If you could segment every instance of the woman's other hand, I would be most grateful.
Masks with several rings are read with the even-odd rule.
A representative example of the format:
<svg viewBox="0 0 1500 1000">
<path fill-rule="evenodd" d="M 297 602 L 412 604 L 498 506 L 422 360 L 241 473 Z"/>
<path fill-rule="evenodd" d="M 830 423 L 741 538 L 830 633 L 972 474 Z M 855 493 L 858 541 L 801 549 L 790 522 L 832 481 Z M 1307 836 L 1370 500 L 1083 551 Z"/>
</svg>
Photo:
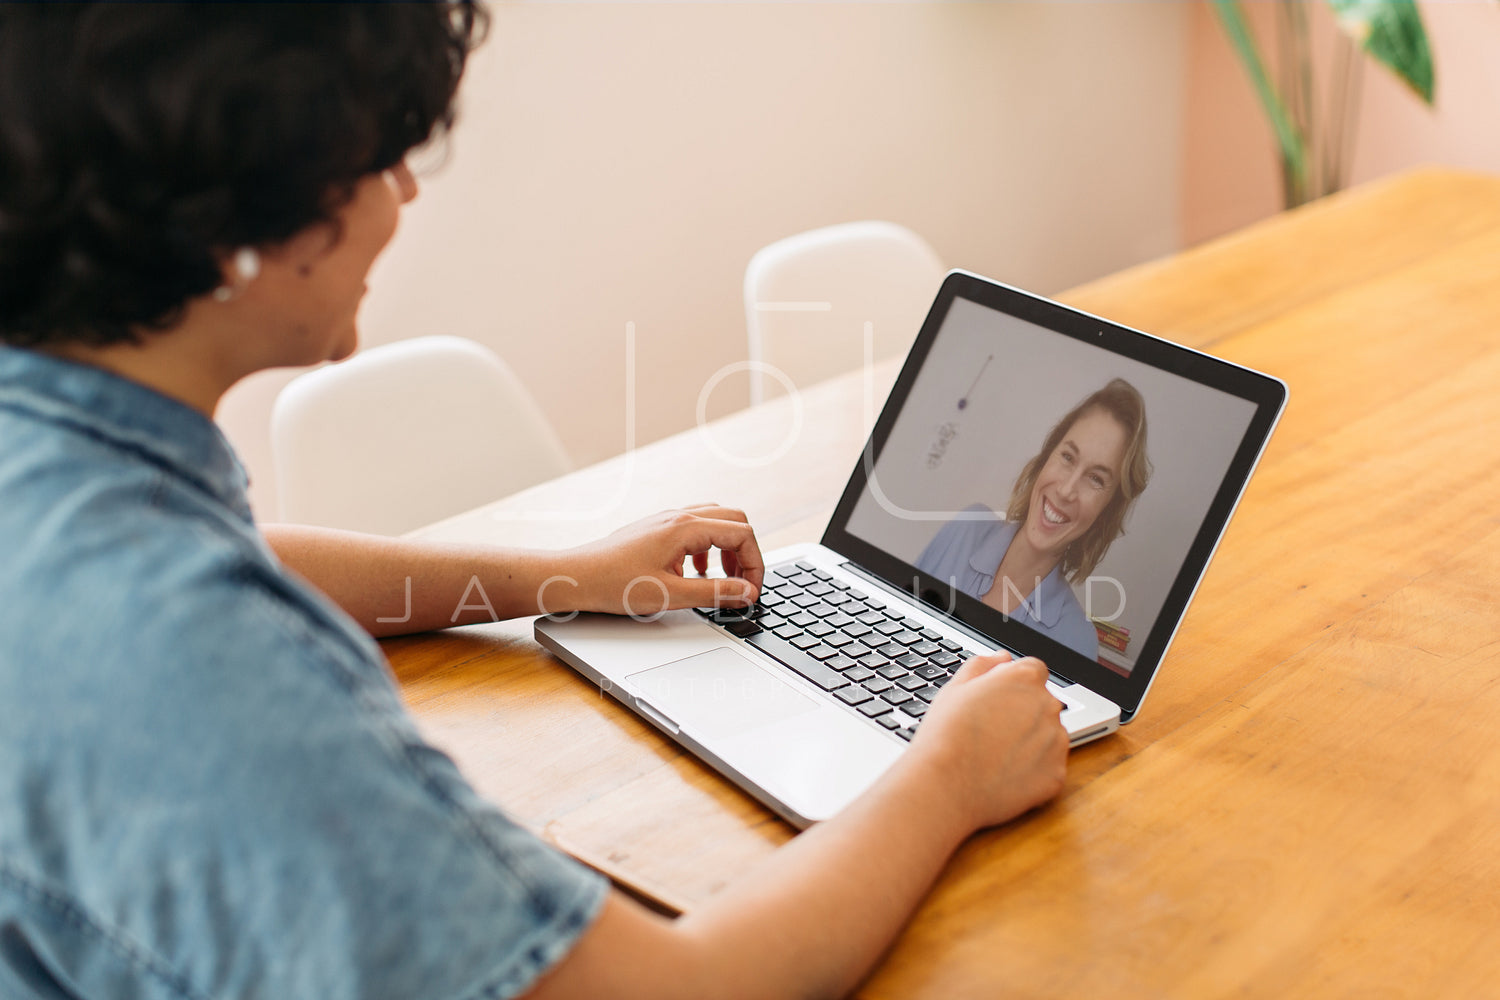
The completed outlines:
<svg viewBox="0 0 1500 1000">
<path fill-rule="evenodd" d="M 753 603 L 759 595 L 764 575 L 764 565 L 758 543 L 743 511 L 705 503 L 659 513 L 634 522 L 593 543 L 572 550 L 566 557 L 567 572 L 577 581 L 576 591 L 559 584 L 555 593 L 570 606 L 551 610 L 581 610 L 645 616 L 676 608 L 725 606 L 740 607 Z M 718 547 L 727 578 L 690 577 L 683 573 L 684 560 L 690 556 L 699 574 L 706 570 L 709 552 Z M 555 602 L 543 600 L 544 607 Z"/>
<path fill-rule="evenodd" d="M 1048 670 L 1038 658 L 1012 659 L 1008 653 L 972 657 L 947 683 L 931 706 L 910 749 L 936 763 L 973 829 L 1000 824 L 1056 796 L 1064 784 L 1068 746 L 1068 735 L 1058 719 L 1063 705 L 1046 688 Z"/>
</svg>

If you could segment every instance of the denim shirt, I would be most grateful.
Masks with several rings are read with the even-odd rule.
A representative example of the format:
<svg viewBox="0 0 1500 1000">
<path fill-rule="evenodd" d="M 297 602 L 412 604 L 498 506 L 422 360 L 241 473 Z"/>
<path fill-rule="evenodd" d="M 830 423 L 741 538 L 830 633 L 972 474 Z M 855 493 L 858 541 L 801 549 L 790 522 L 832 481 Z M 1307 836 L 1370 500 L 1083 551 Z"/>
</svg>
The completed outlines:
<svg viewBox="0 0 1500 1000">
<path fill-rule="evenodd" d="M 1019 527 L 981 503 L 964 508 L 964 517 L 956 517 L 942 526 L 914 565 L 942 581 L 947 581 L 958 590 L 980 600 L 991 589 L 1000 564 Z M 1010 617 L 1094 660 L 1098 655 L 1097 632 L 1057 566 L 1025 598 L 1011 613 Z"/>
<path fill-rule="evenodd" d="M 242 469 L 215 424 L 186 406 L 103 371 L 0 346 L 0 997 L 12 998 L 309 998 L 492 998 L 520 993 L 569 949 L 599 911 L 606 885 L 480 800 L 447 757 L 424 742 L 404 708 L 377 645 L 335 606 L 284 571 L 252 524 Z"/>
</svg>

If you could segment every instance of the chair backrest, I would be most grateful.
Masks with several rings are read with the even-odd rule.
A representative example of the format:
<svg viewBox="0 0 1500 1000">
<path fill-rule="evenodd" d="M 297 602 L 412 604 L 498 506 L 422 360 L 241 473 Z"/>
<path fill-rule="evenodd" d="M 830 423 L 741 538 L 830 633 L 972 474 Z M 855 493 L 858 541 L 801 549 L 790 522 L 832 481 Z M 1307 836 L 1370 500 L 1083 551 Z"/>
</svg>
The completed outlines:
<svg viewBox="0 0 1500 1000">
<path fill-rule="evenodd" d="M 367 350 L 344 362 L 319 368 L 296 378 L 278 396 L 272 410 L 272 449 L 283 521 L 388 534 L 398 534 L 510 494 L 571 469 L 572 462 L 533 398 L 505 362 L 479 343 L 448 335 L 409 339 Z"/>
<path fill-rule="evenodd" d="M 772 366 L 800 389 L 861 365 L 865 357 L 865 327 L 870 323 L 876 360 L 906 352 L 914 339 L 946 271 L 940 259 L 923 239 L 907 228 L 885 221 L 862 221 L 821 228 L 782 239 L 759 250 L 746 268 L 744 292 L 751 366 L 750 379 L 752 403 L 784 392 L 781 380 L 762 366 Z"/>
</svg>

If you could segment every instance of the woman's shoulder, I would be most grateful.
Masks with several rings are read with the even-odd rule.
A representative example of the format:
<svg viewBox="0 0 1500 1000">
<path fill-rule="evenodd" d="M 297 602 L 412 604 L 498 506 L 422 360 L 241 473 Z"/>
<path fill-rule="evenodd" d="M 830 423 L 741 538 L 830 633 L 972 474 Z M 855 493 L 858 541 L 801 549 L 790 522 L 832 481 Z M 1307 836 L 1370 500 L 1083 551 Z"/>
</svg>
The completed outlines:
<svg viewBox="0 0 1500 1000">
<path fill-rule="evenodd" d="M 948 516 L 935 533 L 918 562 L 919 566 L 932 561 L 943 551 L 957 549 L 968 552 L 998 531 L 1008 531 L 1014 528 L 1002 516 L 983 503 L 974 503 Z"/>
<path fill-rule="evenodd" d="M 1006 520 L 1003 513 L 996 511 L 985 504 L 976 502 L 965 507 L 948 520 L 947 525 L 959 528 L 966 532 L 981 536 L 987 536 L 996 532 L 1005 532 L 1014 531 L 1014 524 Z"/>
</svg>

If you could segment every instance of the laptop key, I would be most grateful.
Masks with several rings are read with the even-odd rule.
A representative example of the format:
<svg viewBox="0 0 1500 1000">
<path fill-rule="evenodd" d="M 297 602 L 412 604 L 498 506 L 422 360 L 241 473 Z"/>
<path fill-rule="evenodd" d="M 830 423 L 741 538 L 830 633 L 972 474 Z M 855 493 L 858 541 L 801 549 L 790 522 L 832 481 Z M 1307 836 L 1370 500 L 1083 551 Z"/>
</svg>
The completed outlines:
<svg viewBox="0 0 1500 1000">
<path fill-rule="evenodd" d="M 952 652 L 943 651 L 931 657 L 931 661 L 939 666 L 950 667 L 961 664 L 963 661 L 959 656 Z"/>
<path fill-rule="evenodd" d="M 881 693 L 881 698 L 890 705 L 897 706 L 903 705 L 912 701 L 913 697 L 910 693 L 905 691 L 898 687 L 896 687 Z"/>
<path fill-rule="evenodd" d="M 800 627 L 805 628 L 818 622 L 817 618 L 804 612 L 792 616 L 790 619 L 791 623 Z"/>
<path fill-rule="evenodd" d="M 876 676 L 863 681 L 861 685 L 865 690 L 869 691 L 873 694 L 882 694 L 894 687 L 891 681 L 882 677 Z"/>
<path fill-rule="evenodd" d="M 926 659 L 913 653 L 907 652 L 895 658 L 894 662 L 910 670 L 916 671 L 920 668 L 928 667 L 929 665 Z"/>
<path fill-rule="evenodd" d="M 790 643 L 777 637 L 772 633 L 762 632 L 748 639 L 747 643 L 756 647 L 825 691 L 834 691 L 849 684 L 842 675 L 798 649 Z"/>
<path fill-rule="evenodd" d="M 936 644 L 929 641 L 923 641 L 916 644 L 911 647 L 913 652 L 926 657 L 930 657 L 941 652 L 941 647 Z"/>
<path fill-rule="evenodd" d="M 857 616 L 857 621 L 868 626 L 875 627 L 886 620 L 884 615 L 877 611 L 867 611 Z"/>
<path fill-rule="evenodd" d="M 888 643 L 877 648 L 877 650 L 880 654 L 889 658 L 897 658 L 906 655 L 907 651 L 905 647 L 895 643 Z"/>
<path fill-rule="evenodd" d="M 846 680 L 856 683 L 863 681 L 875 676 L 874 672 L 863 666 L 855 666 L 844 672 Z"/>
<path fill-rule="evenodd" d="M 919 689 L 914 690 L 913 693 L 917 698 L 924 702 L 930 703 L 937 697 L 940 692 L 938 687 L 928 685 Z"/>
<path fill-rule="evenodd" d="M 915 699 L 900 706 L 902 712 L 913 718 L 920 718 L 925 715 L 928 710 L 928 705 L 921 700 Z"/>
<path fill-rule="evenodd" d="M 842 648 L 845 654 L 855 659 L 861 659 L 874 653 L 874 651 L 860 643 L 856 642 L 851 642 L 851 644 Z M 881 658 L 882 665 L 885 661 L 884 658 Z"/>
<path fill-rule="evenodd" d="M 830 658 L 824 662 L 826 666 L 838 671 L 844 671 L 851 667 L 855 666 L 855 661 L 843 655 L 839 655 Z"/>
<path fill-rule="evenodd" d="M 805 627 L 808 634 L 821 638 L 834 632 L 834 628 L 821 621 L 819 621 Z"/>
<path fill-rule="evenodd" d="M 764 631 L 758 623 L 748 620 L 727 623 L 724 628 L 737 637 L 746 638 Z"/>
<path fill-rule="evenodd" d="M 880 725 L 889 730 L 896 730 L 901 728 L 901 723 L 890 713 L 879 717 L 876 720 Z"/>
<path fill-rule="evenodd" d="M 843 630 L 849 626 L 855 624 L 854 619 L 841 612 L 837 612 L 825 619 L 825 622 L 835 628 Z"/>
<path fill-rule="evenodd" d="M 857 707 L 861 714 L 872 718 L 890 713 L 889 707 L 882 702 L 873 698 Z"/>
<path fill-rule="evenodd" d="M 789 639 L 802 634 L 802 630 L 796 626 L 789 623 L 786 623 L 775 627 L 771 630 L 779 637 L 785 639 Z"/>
<path fill-rule="evenodd" d="M 843 633 L 833 632 L 834 633 L 823 636 L 824 643 L 831 646 L 842 649 L 853 644 L 854 640 Z"/>
<path fill-rule="evenodd" d="M 936 682 L 940 679 L 945 682 L 949 676 L 943 668 L 933 665 L 924 665 L 913 670 L 914 674 L 927 680 Z"/>
<path fill-rule="evenodd" d="M 962 649 L 961 644 L 953 640 L 944 638 L 940 638 L 935 640 L 943 649 L 956 653 Z"/>
<path fill-rule="evenodd" d="M 818 644 L 807 649 L 805 654 L 817 660 L 822 661 L 830 659 L 835 656 L 839 655 L 837 650 L 826 645 Z"/>
<path fill-rule="evenodd" d="M 914 675 L 909 675 L 896 680 L 897 686 L 909 691 L 915 691 L 928 686 L 928 682 L 923 678 L 918 677 Z"/>
<path fill-rule="evenodd" d="M 805 610 L 809 613 L 821 619 L 825 619 L 840 613 L 834 606 L 824 603 L 820 599 L 819 603 L 808 606 Z"/>
<path fill-rule="evenodd" d="M 914 646 L 924 642 L 919 633 L 911 631 L 902 630 L 890 635 L 891 640 L 906 646 Z"/>
<path fill-rule="evenodd" d="M 855 706 L 870 701 L 874 696 L 855 685 L 849 685 L 834 691 L 834 696 L 848 705 Z"/>
<path fill-rule="evenodd" d="M 868 625 L 852 620 L 849 623 L 838 627 L 847 634 L 855 638 L 861 638 L 870 634 L 872 630 Z"/>
<path fill-rule="evenodd" d="M 800 635 L 788 641 L 799 650 L 805 650 L 821 644 L 816 637 L 804 635 Z"/>
<path fill-rule="evenodd" d="M 883 677 L 896 681 L 909 675 L 909 671 L 904 667 L 898 664 L 890 663 L 886 663 L 885 665 L 877 668 L 877 672 Z"/>
</svg>

